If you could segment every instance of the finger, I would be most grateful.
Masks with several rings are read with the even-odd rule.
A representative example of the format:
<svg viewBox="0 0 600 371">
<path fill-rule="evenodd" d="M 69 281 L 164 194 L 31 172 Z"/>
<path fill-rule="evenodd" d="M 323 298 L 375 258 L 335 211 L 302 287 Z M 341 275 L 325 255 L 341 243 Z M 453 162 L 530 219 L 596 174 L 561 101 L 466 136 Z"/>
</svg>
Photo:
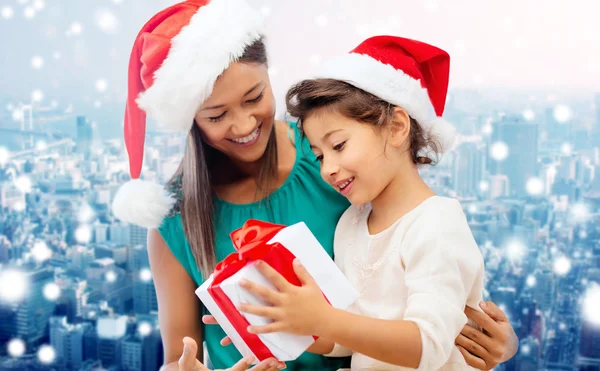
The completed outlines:
<svg viewBox="0 0 600 371">
<path fill-rule="evenodd" d="M 475 342 L 461 334 L 459 334 L 455 341 L 457 345 L 461 346 L 473 355 L 482 359 L 491 359 L 491 356 L 488 351 L 479 344 Z"/>
<path fill-rule="evenodd" d="M 273 307 L 257 305 L 249 304 L 240 304 L 239 309 L 241 312 L 255 315 L 271 319 L 276 320 L 280 318 L 278 309 Z"/>
<path fill-rule="evenodd" d="M 252 357 L 245 357 L 239 361 L 233 366 L 232 367 L 227 369 L 229 371 L 242 371 L 246 370 L 252 365 L 253 359 Z"/>
<path fill-rule="evenodd" d="M 262 326 L 249 326 L 248 328 L 248 332 L 254 334 L 262 334 L 278 332 L 282 332 L 283 330 L 283 325 L 279 322 L 275 322 Z"/>
<path fill-rule="evenodd" d="M 273 371 L 280 370 L 286 368 L 285 363 L 281 362 L 279 362 L 274 358 L 270 358 L 263 361 L 251 368 L 252 371 Z"/>
<path fill-rule="evenodd" d="M 465 325 L 461 331 L 461 334 L 484 347 L 486 350 L 490 349 L 493 344 L 491 338 L 480 330 L 469 325 Z"/>
<path fill-rule="evenodd" d="M 269 303 L 276 305 L 280 304 L 281 300 L 280 299 L 280 293 L 264 286 L 260 285 L 248 280 L 243 280 L 240 282 L 240 286 L 253 294 L 254 294 Z"/>
<path fill-rule="evenodd" d="M 223 346 L 227 346 L 231 344 L 232 344 L 232 340 L 227 336 L 223 338 L 222 338 L 220 342 L 221 345 Z"/>
<path fill-rule="evenodd" d="M 274 269 L 268 264 L 263 261 L 257 261 L 256 266 L 260 273 L 264 276 L 274 285 L 277 290 L 281 292 L 285 292 L 289 289 L 294 286 L 290 283 L 278 272 Z"/>
<path fill-rule="evenodd" d="M 475 356 L 470 353 L 460 345 L 457 345 L 457 347 L 463 356 L 468 365 L 480 370 L 487 370 L 487 365 L 484 360 Z"/>
<path fill-rule="evenodd" d="M 180 370 L 193 370 L 196 366 L 197 345 L 194 339 L 188 337 L 184 337 L 183 342 L 184 346 L 182 355 L 178 361 L 178 365 Z"/>
<path fill-rule="evenodd" d="M 481 309 L 493 319 L 498 322 L 508 322 L 508 319 L 505 313 L 491 301 L 487 301 L 489 302 L 481 302 L 480 305 Z"/>
<path fill-rule="evenodd" d="M 489 333 L 494 335 L 498 334 L 499 330 L 498 325 L 492 318 L 485 313 L 472 308 L 467 306 L 465 309 L 465 314 L 474 321 L 478 325 L 484 329 Z"/>
<path fill-rule="evenodd" d="M 316 285 L 316 283 L 310 274 L 306 269 L 300 262 L 298 259 L 294 259 L 293 264 L 294 271 L 302 284 L 302 286 L 311 285 Z"/>
<path fill-rule="evenodd" d="M 205 315 L 202 317 L 202 321 L 204 324 L 217 325 L 218 325 L 218 323 L 214 317 L 215 316 L 209 315 Z"/>
</svg>

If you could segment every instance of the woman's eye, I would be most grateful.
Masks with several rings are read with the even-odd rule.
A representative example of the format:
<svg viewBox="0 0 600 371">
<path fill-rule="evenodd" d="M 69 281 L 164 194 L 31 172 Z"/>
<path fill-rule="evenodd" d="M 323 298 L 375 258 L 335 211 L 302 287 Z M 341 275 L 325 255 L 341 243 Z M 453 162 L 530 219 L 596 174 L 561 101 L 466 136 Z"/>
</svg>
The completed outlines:
<svg viewBox="0 0 600 371">
<path fill-rule="evenodd" d="M 262 91 L 256 98 L 246 101 L 249 103 L 256 103 L 258 102 L 263 98 L 264 94 Z"/>
<path fill-rule="evenodd" d="M 226 113 L 226 111 L 221 114 L 221 115 L 214 117 L 210 117 L 207 119 L 211 122 L 217 122 L 224 118 Z"/>
<path fill-rule="evenodd" d="M 320 155 L 316 156 L 316 161 L 321 162 L 323 159 L 323 155 Z"/>
</svg>

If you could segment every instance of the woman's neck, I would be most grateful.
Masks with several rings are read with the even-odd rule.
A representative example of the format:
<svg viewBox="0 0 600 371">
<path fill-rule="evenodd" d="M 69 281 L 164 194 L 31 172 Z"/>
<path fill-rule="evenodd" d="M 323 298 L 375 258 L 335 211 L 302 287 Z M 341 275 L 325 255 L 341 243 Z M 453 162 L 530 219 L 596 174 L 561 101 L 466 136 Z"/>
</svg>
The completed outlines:
<svg viewBox="0 0 600 371">
<path fill-rule="evenodd" d="M 412 163 L 400 171 L 377 197 L 371 202 L 372 210 L 368 222 L 370 233 L 374 234 L 382 231 L 388 228 L 399 219 L 412 210 L 428 198 L 436 195 L 421 178 L 416 167 Z"/>
</svg>

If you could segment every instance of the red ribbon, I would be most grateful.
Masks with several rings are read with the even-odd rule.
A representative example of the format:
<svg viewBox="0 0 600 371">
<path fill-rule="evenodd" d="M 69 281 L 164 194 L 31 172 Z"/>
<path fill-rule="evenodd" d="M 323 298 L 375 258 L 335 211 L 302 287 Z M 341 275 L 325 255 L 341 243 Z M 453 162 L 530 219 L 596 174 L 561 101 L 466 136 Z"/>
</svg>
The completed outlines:
<svg viewBox="0 0 600 371">
<path fill-rule="evenodd" d="M 274 357 L 267 347 L 256 334 L 249 333 L 247 329 L 250 324 L 218 285 L 239 271 L 249 263 L 258 260 L 264 261 L 276 270 L 289 282 L 297 286 L 302 286 L 294 271 L 293 264 L 295 257 L 289 250 L 279 243 L 267 244 L 278 232 L 285 228 L 284 226 L 256 220 L 248 220 L 243 227 L 235 231 L 230 235 L 237 252 L 229 255 L 216 266 L 213 276 L 213 282 L 207 290 L 221 311 L 227 318 L 246 344 L 260 361 Z"/>
</svg>

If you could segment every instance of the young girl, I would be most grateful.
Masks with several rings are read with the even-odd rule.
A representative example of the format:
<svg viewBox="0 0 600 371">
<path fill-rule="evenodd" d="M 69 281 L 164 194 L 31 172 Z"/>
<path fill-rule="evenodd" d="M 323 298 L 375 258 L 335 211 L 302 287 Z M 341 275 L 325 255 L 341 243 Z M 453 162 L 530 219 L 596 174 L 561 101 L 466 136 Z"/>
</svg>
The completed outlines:
<svg viewBox="0 0 600 371">
<path fill-rule="evenodd" d="M 366 40 L 350 53 L 329 63 L 314 79 L 300 82 L 287 93 L 288 110 L 292 116 L 297 117 L 321 168 L 321 176 L 352 203 L 337 225 L 334 242 L 335 262 L 360 292 L 360 297 L 346 312 L 330 307 L 309 274 L 299 265 L 296 270 L 304 286 L 297 287 L 290 284 L 264 263 L 258 265 L 279 291 L 274 291 L 246 281 L 244 286 L 270 303 L 268 307 L 242 305 L 241 311 L 270 318 L 274 321 L 266 326 L 248 329 L 255 334 L 282 331 L 321 337 L 308 351 L 336 356 L 352 355 L 352 370 L 395 370 L 403 367 L 424 370 L 459 370 L 470 369 L 454 341 L 466 323 L 465 306 L 477 308 L 482 298 L 484 262 L 458 200 L 436 196 L 420 177 L 417 167 L 434 163 L 436 155 L 449 149 L 455 130 L 441 118 L 446 100 L 449 70 L 449 55 L 442 50 L 423 43 L 398 37 L 378 36 Z M 437 116 L 430 121 L 431 107 Z"/>
</svg>

